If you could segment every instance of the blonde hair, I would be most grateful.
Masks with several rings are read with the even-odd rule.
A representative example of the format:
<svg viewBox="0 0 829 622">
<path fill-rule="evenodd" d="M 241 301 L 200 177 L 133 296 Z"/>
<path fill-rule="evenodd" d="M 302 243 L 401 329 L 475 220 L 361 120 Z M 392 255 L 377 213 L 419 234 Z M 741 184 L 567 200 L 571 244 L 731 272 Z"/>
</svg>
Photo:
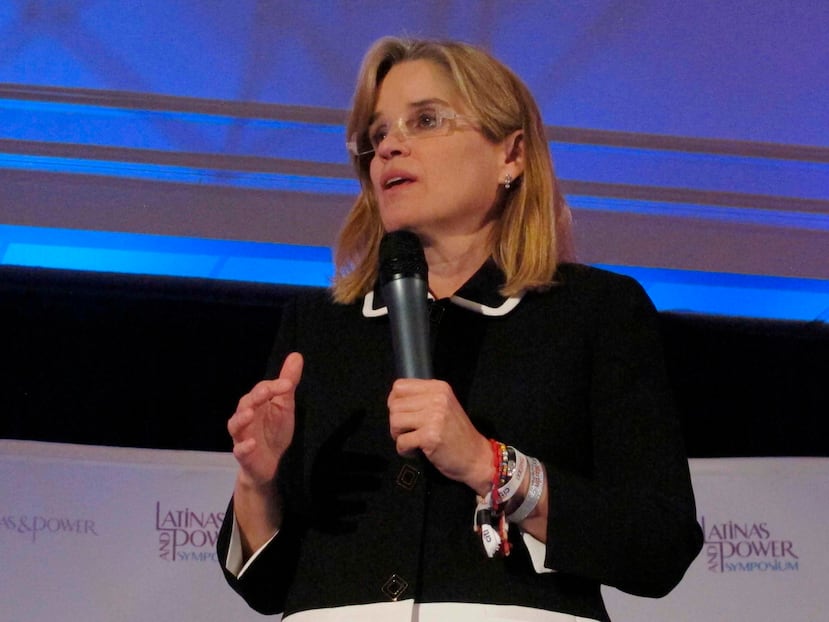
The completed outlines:
<svg viewBox="0 0 829 622">
<path fill-rule="evenodd" d="M 547 288 L 553 283 L 558 263 L 572 259 L 571 216 L 554 174 L 542 118 L 532 95 L 524 84 L 510 69 L 479 48 L 463 43 L 405 39 L 389 37 L 378 40 L 366 54 L 358 78 L 346 135 L 360 137 L 365 134 L 375 107 L 380 85 L 391 67 L 405 61 L 428 60 L 445 70 L 480 126 L 482 134 L 492 142 L 500 142 L 517 130 L 523 130 L 524 171 L 505 194 L 492 243 L 492 257 L 506 277 L 501 293 L 507 296 L 526 290 Z M 385 232 L 382 225 L 369 171 L 372 154 L 352 159 L 362 189 L 343 225 L 334 258 L 336 270 L 333 286 L 334 300 L 345 303 L 354 302 L 372 289 L 376 281 L 379 243 Z"/>
</svg>

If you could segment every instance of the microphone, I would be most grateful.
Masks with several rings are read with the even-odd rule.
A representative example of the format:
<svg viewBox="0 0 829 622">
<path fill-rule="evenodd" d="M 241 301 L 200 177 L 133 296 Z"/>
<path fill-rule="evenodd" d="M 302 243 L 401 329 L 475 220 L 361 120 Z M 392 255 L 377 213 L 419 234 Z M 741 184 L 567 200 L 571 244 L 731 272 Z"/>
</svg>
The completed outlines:
<svg viewBox="0 0 829 622">
<path fill-rule="evenodd" d="M 380 283 L 390 318 L 396 373 L 398 378 L 412 378 L 431 379 L 433 375 L 429 341 L 429 329 L 427 299 L 428 269 L 420 239 L 413 233 L 402 229 L 386 234 L 381 240 L 379 250 L 379 263 Z"/>
</svg>

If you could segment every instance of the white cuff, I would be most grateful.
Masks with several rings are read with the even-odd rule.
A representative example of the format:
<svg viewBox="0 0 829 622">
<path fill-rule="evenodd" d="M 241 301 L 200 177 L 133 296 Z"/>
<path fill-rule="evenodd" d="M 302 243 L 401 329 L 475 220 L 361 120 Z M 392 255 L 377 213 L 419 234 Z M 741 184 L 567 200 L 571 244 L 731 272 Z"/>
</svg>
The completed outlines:
<svg viewBox="0 0 829 622">
<path fill-rule="evenodd" d="M 246 562 L 243 561 L 243 554 L 241 542 L 241 537 L 236 519 L 234 513 L 231 536 L 225 564 L 225 568 L 234 576 L 239 579 L 263 550 L 267 547 L 279 531 L 278 529 L 260 548 L 256 550 Z"/>
<path fill-rule="evenodd" d="M 535 572 L 539 574 L 551 573 L 556 571 L 544 566 L 546 554 L 546 545 L 528 533 L 521 531 L 521 535 L 529 553 Z"/>
</svg>

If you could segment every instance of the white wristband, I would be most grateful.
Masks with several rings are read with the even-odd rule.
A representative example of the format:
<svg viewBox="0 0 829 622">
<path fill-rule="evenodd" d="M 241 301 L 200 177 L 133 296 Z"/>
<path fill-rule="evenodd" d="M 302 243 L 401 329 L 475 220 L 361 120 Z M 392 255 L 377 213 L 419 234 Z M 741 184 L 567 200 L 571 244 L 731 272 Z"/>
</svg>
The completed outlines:
<svg viewBox="0 0 829 622">
<path fill-rule="evenodd" d="M 501 487 L 497 489 L 497 499 L 499 504 L 504 504 L 511 499 L 520 487 L 528 470 L 527 458 L 517 450 L 511 448 L 515 455 L 515 468 L 511 478 Z"/>
<path fill-rule="evenodd" d="M 541 498 L 545 481 L 544 470 L 540 461 L 535 458 L 529 457 L 528 459 L 530 467 L 530 485 L 526 496 L 516 510 L 506 516 L 508 521 L 514 523 L 518 523 L 524 520 L 534 510 Z"/>
</svg>

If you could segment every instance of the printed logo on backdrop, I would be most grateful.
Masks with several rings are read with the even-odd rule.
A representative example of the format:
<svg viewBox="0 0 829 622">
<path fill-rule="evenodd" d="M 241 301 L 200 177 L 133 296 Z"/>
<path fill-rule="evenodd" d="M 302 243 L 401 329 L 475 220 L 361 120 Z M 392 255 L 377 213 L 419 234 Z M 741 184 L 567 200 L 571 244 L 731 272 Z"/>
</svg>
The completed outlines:
<svg viewBox="0 0 829 622">
<path fill-rule="evenodd" d="M 219 530 L 224 518 L 224 512 L 207 511 L 188 507 L 164 508 L 160 502 L 156 502 L 155 515 L 155 528 L 158 533 L 158 551 L 160 559 L 171 562 L 217 562 L 215 548 Z"/>
<path fill-rule="evenodd" d="M 700 520 L 705 539 L 705 554 L 708 571 L 718 573 L 747 572 L 763 573 L 800 571 L 799 558 L 795 543 L 766 522 L 747 522 L 729 521 L 708 523 L 703 515 Z"/>
<path fill-rule="evenodd" d="M 33 543 L 40 541 L 45 537 L 81 537 L 98 536 L 95 521 L 85 517 L 72 517 L 56 515 L 49 516 L 39 515 L 22 515 L 6 515 L 0 516 L 0 528 L 8 532 L 16 533 L 28 539 Z"/>
</svg>

